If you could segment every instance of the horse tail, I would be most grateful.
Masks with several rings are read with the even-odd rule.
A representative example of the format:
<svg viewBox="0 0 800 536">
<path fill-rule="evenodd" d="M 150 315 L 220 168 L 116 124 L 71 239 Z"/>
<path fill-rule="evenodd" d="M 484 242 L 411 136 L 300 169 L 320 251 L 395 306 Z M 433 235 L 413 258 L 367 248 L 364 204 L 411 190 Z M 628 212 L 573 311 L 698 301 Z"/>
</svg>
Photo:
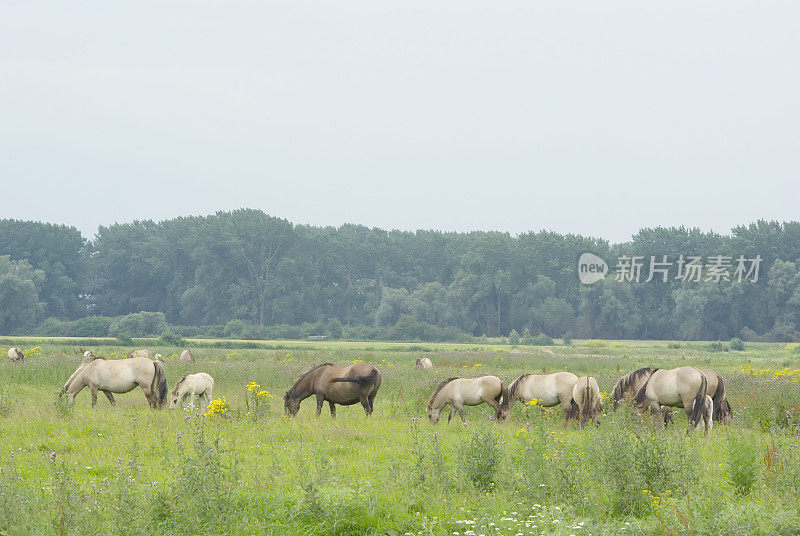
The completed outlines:
<svg viewBox="0 0 800 536">
<path fill-rule="evenodd" d="M 154 396 L 155 403 L 154 407 L 161 407 L 166 399 L 168 390 L 166 376 L 162 362 L 158 361 L 154 361 L 154 373 L 152 382 L 150 388 Z"/>
<path fill-rule="evenodd" d="M 701 382 L 700 387 L 695 396 L 691 413 L 689 420 L 690 424 L 695 425 L 697 424 L 703 415 L 704 411 L 707 388 L 707 379 L 704 373 L 698 370 L 701 375 Z"/>
<path fill-rule="evenodd" d="M 506 394 L 503 399 L 501 403 L 501 408 L 508 409 L 513 403 L 517 397 L 517 391 L 519 387 L 520 383 L 522 379 L 530 374 L 523 374 L 515 380 L 511 382 L 508 387 Z"/>
<path fill-rule="evenodd" d="M 719 421 L 723 420 L 731 414 L 730 406 L 726 399 L 726 395 L 724 383 L 722 377 L 717 372 L 717 388 L 715 392 L 712 396 L 713 406 L 713 419 Z"/>
<path fill-rule="evenodd" d="M 369 374 L 364 376 L 350 377 L 342 377 L 332 378 L 330 381 L 333 383 L 344 382 L 355 383 L 361 385 L 373 385 L 377 383 L 378 379 L 378 373 L 377 369 L 373 369 Z"/>
<path fill-rule="evenodd" d="M 509 389 L 507 385 L 501 380 L 500 384 L 501 388 L 500 392 L 496 398 L 495 397 L 496 402 L 501 402 L 501 400 L 505 400 L 507 397 L 508 391 Z"/>
<path fill-rule="evenodd" d="M 587 373 L 586 380 L 585 392 L 584 403 L 584 407 L 581 415 L 581 419 L 589 420 L 593 411 L 594 407 L 595 401 L 590 388 L 589 376 Z"/>
</svg>

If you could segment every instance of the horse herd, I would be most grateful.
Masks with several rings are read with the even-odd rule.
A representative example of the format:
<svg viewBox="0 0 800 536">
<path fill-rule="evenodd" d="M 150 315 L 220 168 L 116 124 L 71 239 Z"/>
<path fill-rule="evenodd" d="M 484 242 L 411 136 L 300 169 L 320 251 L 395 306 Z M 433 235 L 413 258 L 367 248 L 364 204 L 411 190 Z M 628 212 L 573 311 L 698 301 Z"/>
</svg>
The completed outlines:
<svg viewBox="0 0 800 536">
<path fill-rule="evenodd" d="M 569 371 L 546 374 L 523 374 L 507 385 L 498 376 L 486 375 L 474 378 L 448 378 L 437 385 L 427 404 L 427 411 L 430 422 L 436 425 L 445 406 L 450 405 L 449 423 L 456 412 L 466 424 L 465 406 L 474 406 L 485 403 L 492 407 L 499 422 L 508 422 L 514 401 L 546 407 L 563 406 L 565 422 L 574 419 L 582 426 L 590 422 L 597 424 L 604 408 L 597 380 L 589 375 L 579 377 Z M 684 408 L 690 428 L 702 428 L 707 435 L 715 420 L 728 424 L 733 414 L 728 402 L 722 377 L 714 370 L 685 366 L 672 369 L 642 368 L 625 375 L 618 381 L 611 394 L 612 409 L 616 410 L 625 398 L 631 399 L 634 407 L 643 415 L 650 414 L 659 426 L 672 421 L 670 407 Z M 151 406 L 160 408 L 166 401 L 167 385 L 163 362 L 158 354 L 154 358 L 132 351 L 126 359 L 110 360 L 87 351 L 81 364 L 62 388 L 61 393 L 68 395 L 70 404 L 82 389 L 89 387 L 94 407 L 98 392 L 103 392 L 111 403 L 116 403 L 112 394 L 128 392 L 140 386 Z M 316 415 L 320 415 L 323 405 L 327 400 L 333 419 L 336 414 L 335 406 L 361 403 L 367 416 L 372 415 L 376 395 L 382 383 L 382 374 L 376 367 L 365 363 L 342 366 L 323 362 L 300 376 L 284 395 L 285 414 L 296 416 L 303 400 L 312 396 L 316 398 Z M 214 381 L 207 373 L 185 374 L 172 392 L 171 409 L 188 397 L 191 407 L 197 394 L 204 405 L 212 400 Z M 433 363 L 427 358 L 417 359 L 416 368 L 431 369 Z M 194 362 L 194 358 L 188 350 L 182 354 L 182 360 Z"/>
</svg>

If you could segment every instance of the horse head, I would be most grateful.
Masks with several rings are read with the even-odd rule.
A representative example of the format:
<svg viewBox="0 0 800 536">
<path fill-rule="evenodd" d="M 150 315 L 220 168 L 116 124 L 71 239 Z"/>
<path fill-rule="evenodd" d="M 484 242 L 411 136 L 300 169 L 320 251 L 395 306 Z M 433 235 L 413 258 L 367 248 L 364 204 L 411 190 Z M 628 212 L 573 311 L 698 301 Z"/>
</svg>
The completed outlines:
<svg viewBox="0 0 800 536">
<path fill-rule="evenodd" d="M 299 397 L 293 396 L 291 395 L 291 391 L 287 391 L 284 396 L 285 415 L 294 417 L 298 413 L 301 401 Z"/>
</svg>

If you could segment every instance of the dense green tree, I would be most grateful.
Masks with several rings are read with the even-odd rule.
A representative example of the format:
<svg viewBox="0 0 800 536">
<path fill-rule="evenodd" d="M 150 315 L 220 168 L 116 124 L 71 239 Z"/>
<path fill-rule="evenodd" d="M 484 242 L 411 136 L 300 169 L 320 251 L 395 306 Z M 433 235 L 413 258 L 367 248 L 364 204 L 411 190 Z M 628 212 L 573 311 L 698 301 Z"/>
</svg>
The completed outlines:
<svg viewBox="0 0 800 536">
<path fill-rule="evenodd" d="M 7 333 L 24 332 L 33 328 L 41 318 L 45 308 L 45 304 L 39 300 L 39 293 L 45 283 L 46 278 L 44 270 L 34 270 L 26 260 L 12 261 L 8 255 L 0 256 L 0 333 Z"/>
</svg>

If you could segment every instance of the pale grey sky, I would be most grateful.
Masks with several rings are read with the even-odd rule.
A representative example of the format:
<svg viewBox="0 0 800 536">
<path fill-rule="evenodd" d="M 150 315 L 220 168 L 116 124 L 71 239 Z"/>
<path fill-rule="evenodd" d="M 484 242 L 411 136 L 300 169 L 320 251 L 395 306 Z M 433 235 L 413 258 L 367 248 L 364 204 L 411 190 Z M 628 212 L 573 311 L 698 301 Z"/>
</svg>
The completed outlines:
<svg viewBox="0 0 800 536">
<path fill-rule="evenodd" d="M 311 2 L 105 1 L 91 2 L 3 2 L 0 7 L 0 217 L 35 219 L 75 225 L 91 238 L 99 225 L 252 207 L 297 223 L 335 226 L 347 222 L 387 228 L 460 230 L 491 229 L 518 232 L 545 229 L 626 241 L 639 227 L 683 225 L 721 232 L 756 219 L 798 220 L 800 145 L 800 3 L 789 1 L 564 1 Z"/>
</svg>

